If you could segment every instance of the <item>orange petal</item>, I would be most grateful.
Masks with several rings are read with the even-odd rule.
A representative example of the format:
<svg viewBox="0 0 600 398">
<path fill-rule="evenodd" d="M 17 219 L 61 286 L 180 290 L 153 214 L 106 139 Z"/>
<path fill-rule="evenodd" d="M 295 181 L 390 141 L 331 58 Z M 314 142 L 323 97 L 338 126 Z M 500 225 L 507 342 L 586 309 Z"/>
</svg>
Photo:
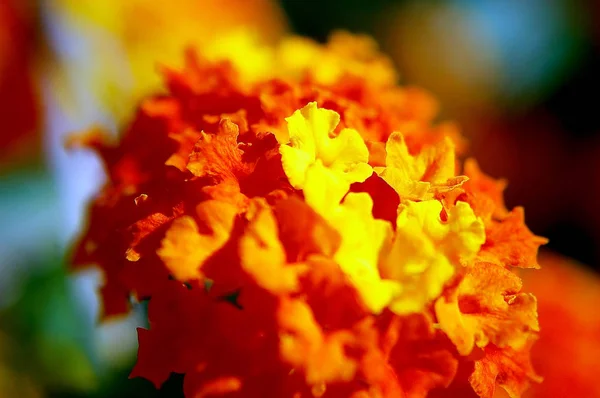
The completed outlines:
<svg viewBox="0 0 600 398">
<path fill-rule="evenodd" d="M 536 308 L 536 300 L 533 295 L 525 293 L 519 293 L 522 285 L 520 278 L 502 266 L 490 263 L 477 262 L 468 269 L 453 292 L 439 298 L 435 305 L 436 315 L 442 329 L 454 343 L 462 356 L 470 354 L 474 346 L 484 347 L 491 343 L 501 347 L 508 346 L 519 348 L 523 346 L 533 334 L 539 331 Z"/>
<path fill-rule="evenodd" d="M 224 180 L 237 180 L 237 174 L 246 172 L 247 168 L 242 161 L 242 156 L 243 152 L 238 148 L 237 138 L 239 133 L 239 129 L 237 125 L 227 119 L 223 119 L 219 126 L 219 133 L 213 134 L 202 133 L 200 138 L 189 157 L 189 161 L 187 165 L 188 170 L 197 177 L 208 177 L 214 179 L 218 182 Z"/>
<path fill-rule="evenodd" d="M 200 203 L 197 207 L 197 212 L 200 224 L 204 231 L 200 231 L 199 226 L 191 216 L 183 216 L 174 220 L 166 234 L 157 253 L 167 268 L 176 279 L 182 281 L 202 278 L 201 267 L 205 260 L 224 245 L 229 238 L 237 212 L 237 208 L 229 203 L 215 200 L 209 200 Z"/>
<path fill-rule="evenodd" d="M 530 353 L 532 341 L 518 351 L 508 347 L 501 348 L 491 345 L 484 349 L 484 356 L 482 359 L 475 361 L 475 369 L 469 380 L 475 392 L 482 398 L 493 398 L 496 382 L 500 386 L 508 393 L 510 397 L 520 397 L 527 389 L 532 382 L 540 383 L 543 379 L 536 374 L 531 365 L 530 358 Z"/>
<path fill-rule="evenodd" d="M 547 242 L 547 239 L 534 235 L 526 226 L 524 220 L 524 211 L 522 207 L 517 207 L 510 212 L 506 218 L 501 221 L 496 221 L 492 220 L 486 227 L 486 240 L 479 254 L 479 260 L 491 262 L 508 266 L 524 268 L 540 268 L 537 259 L 537 255 L 539 247 Z"/>
</svg>

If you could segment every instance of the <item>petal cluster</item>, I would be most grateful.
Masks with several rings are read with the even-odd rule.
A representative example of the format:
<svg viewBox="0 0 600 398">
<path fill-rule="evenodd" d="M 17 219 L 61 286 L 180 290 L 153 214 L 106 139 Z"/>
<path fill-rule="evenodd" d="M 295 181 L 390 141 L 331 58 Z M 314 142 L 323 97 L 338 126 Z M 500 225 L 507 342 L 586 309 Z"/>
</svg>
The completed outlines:
<svg viewBox="0 0 600 398">
<path fill-rule="evenodd" d="M 244 397 L 403 397 L 450 396 L 465 389 L 484 398 L 492 398 L 496 384 L 518 397 L 532 381 L 539 381 L 529 362 L 529 351 L 539 332 L 535 297 L 522 291 L 514 267 L 535 268 L 537 248 L 545 242 L 524 226 L 522 209 L 507 210 L 502 201 L 503 184 L 484 175 L 471 160 L 462 167 L 459 158 L 465 146 L 454 124 L 433 124 L 437 104 L 425 91 L 395 85 L 395 71 L 367 38 L 338 33 L 324 46 L 299 38 L 289 38 L 268 51 L 274 65 L 257 79 L 249 79 L 230 62 L 211 60 L 189 53 L 184 70 L 163 70 L 168 93 L 146 99 L 118 144 L 109 144 L 95 130 L 70 142 L 94 148 L 104 160 L 110 181 L 92 205 L 89 226 L 75 252 L 76 265 L 98 264 L 106 274 L 102 293 L 105 318 L 127 312 L 134 301 L 149 300 L 149 329 L 139 329 L 139 358 L 132 375 L 144 377 L 159 386 L 174 372 L 185 374 L 184 389 L 187 397 L 237 396 Z"/>
</svg>

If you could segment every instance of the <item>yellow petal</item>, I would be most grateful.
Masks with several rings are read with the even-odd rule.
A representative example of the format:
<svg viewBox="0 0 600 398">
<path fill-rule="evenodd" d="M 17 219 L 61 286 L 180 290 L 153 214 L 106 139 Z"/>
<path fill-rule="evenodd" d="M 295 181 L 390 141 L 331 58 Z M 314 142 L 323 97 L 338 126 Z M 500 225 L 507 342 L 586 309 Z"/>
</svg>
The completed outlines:
<svg viewBox="0 0 600 398">
<path fill-rule="evenodd" d="M 201 266 L 205 260 L 222 247 L 229 238 L 237 211 L 236 207 L 225 202 L 214 200 L 209 200 L 200 203 L 196 209 L 199 220 L 210 232 L 201 234 L 195 219 L 187 215 L 175 219 L 166 234 L 157 253 L 171 273 L 178 280 L 183 281 L 202 278 Z"/>
<path fill-rule="evenodd" d="M 295 291 L 299 286 L 298 276 L 307 268 L 303 264 L 287 264 L 286 252 L 279 238 L 277 222 L 273 213 L 269 206 L 265 204 L 257 209 L 239 242 L 239 250 L 242 268 L 255 279 L 258 285 L 276 294 Z"/>
<path fill-rule="evenodd" d="M 306 174 L 305 185 L 303 191 L 306 203 L 314 209 L 318 213 L 327 219 L 339 206 L 342 199 L 350 189 L 350 184 L 338 174 L 324 167 L 320 160 L 307 169 Z"/>
<path fill-rule="evenodd" d="M 421 200 L 431 198 L 439 185 L 452 188 L 462 185 L 464 179 L 455 180 L 455 149 L 452 141 L 448 136 L 438 144 L 425 148 L 415 156 L 410 154 L 402 133 L 392 133 L 386 144 L 386 167 L 379 170 L 381 177 L 397 191 L 403 201 L 408 199 L 413 200 Z"/>
<path fill-rule="evenodd" d="M 384 168 L 380 176 L 392 187 L 393 187 L 400 196 L 402 200 L 412 199 L 413 200 L 420 200 L 426 198 L 431 186 L 429 182 L 414 180 L 410 173 L 406 169 L 390 167 Z"/>
<path fill-rule="evenodd" d="M 339 115 L 334 111 L 318 108 L 316 102 L 311 102 L 303 108 L 297 111 L 287 119 L 290 143 L 280 147 L 283 168 L 292 186 L 297 189 L 302 189 L 305 183 L 306 173 L 311 164 L 320 160 L 325 167 L 340 175 L 349 183 L 362 182 L 372 174 L 372 168 L 367 164 L 369 153 L 363 139 L 357 131 L 350 129 L 344 129 L 337 136 L 333 136 L 334 131 L 340 120 Z"/>
<path fill-rule="evenodd" d="M 421 311 L 427 304 L 441 293 L 444 286 L 455 273 L 455 267 L 462 260 L 473 258 L 485 240 L 485 234 L 482 221 L 476 218 L 467 203 L 460 202 L 450 211 L 446 223 L 441 218 L 442 204 L 436 200 L 420 202 L 410 202 L 400 207 L 395 238 L 389 254 L 381 264 L 381 273 L 383 277 L 400 282 L 402 293 L 394 299 L 391 308 L 395 313 L 403 314 Z"/>
<path fill-rule="evenodd" d="M 379 272 L 378 265 L 381 251 L 391 239 L 392 230 L 389 222 L 372 218 L 373 201 L 367 193 L 349 193 L 337 211 L 330 216 L 331 223 L 337 228 L 342 237 L 341 246 L 333 257 L 354 284 L 366 305 L 373 313 L 380 313 L 400 291 L 400 287 L 396 281 L 382 279 Z"/>
<path fill-rule="evenodd" d="M 451 257 L 456 259 L 469 260 L 475 256 L 485 241 L 485 230 L 484 225 L 481 219 L 476 217 L 471 207 L 465 202 L 460 201 L 448 211 L 448 232 L 441 248 L 445 252 Z"/>
<path fill-rule="evenodd" d="M 290 365 L 303 371 L 307 384 L 312 385 L 317 385 L 329 382 L 347 381 L 352 379 L 357 369 L 357 363 L 348 353 L 347 347 L 352 345 L 356 337 L 348 330 L 324 332 L 315 318 L 311 309 L 304 301 L 285 299 L 280 301 L 277 313 L 277 319 L 280 327 L 279 340 L 279 350 L 282 359 Z"/>
<path fill-rule="evenodd" d="M 307 151 L 297 149 L 283 144 L 280 148 L 280 152 L 282 156 L 282 165 L 290 183 L 295 189 L 301 189 L 304 185 L 306 177 L 306 171 L 315 161 L 314 155 Z"/>
<path fill-rule="evenodd" d="M 340 246 L 334 255 L 334 259 L 349 278 L 361 296 L 366 306 L 375 313 L 381 312 L 398 293 L 399 285 L 394 281 L 382 280 L 379 274 L 378 266 L 380 254 L 383 248 L 391 239 L 392 231 L 390 223 L 383 220 L 375 219 L 372 214 L 373 202 L 368 193 L 347 193 L 349 189 L 349 183 L 338 174 L 325 167 L 318 161 L 308 169 L 304 192 L 306 203 L 325 219 L 341 236 Z"/>
</svg>

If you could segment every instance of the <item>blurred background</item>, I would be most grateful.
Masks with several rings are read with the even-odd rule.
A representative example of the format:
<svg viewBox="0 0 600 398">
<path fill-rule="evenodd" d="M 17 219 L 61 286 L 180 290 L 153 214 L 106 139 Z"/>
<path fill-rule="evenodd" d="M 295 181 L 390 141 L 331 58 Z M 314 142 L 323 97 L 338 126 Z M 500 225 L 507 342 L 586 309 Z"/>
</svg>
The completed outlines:
<svg viewBox="0 0 600 398">
<path fill-rule="evenodd" d="M 592 0 L 327 0 L 172 0 L 166 3 L 150 0 L 0 0 L 0 281 L 0 397 L 137 397 L 180 396 L 181 379 L 175 376 L 158 392 L 145 380 L 127 380 L 137 349 L 135 327 L 144 325 L 143 307 L 126 319 L 97 325 L 98 307 L 95 288 L 101 280 L 97 272 L 66 275 L 67 250 L 83 223 L 86 204 L 105 179 L 98 161 L 91 153 L 64 151 L 63 144 L 66 134 L 100 124 L 114 131 L 132 114 L 132 105 L 143 95 L 160 89 L 156 63 L 179 65 L 184 47 L 215 44 L 226 33 L 242 28 L 251 30 L 258 40 L 267 44 L 292 31 L 323 42 L 333 29 L 372 34 L 399 68 L 402 84 L 417 85 L 431 90 L 441 102 L 441 119 L 456 119 L 470 143 L 470 152 L 488 174 L 509 180 L 506 196 L 508 206 L 524 205 L 528 226 L 537 234 L 551 238 L 545 250 L 569 257 L 587 266 L 589 279 L 600 270 L 600 215 L 596 203 L 600 194 L 600 35 L 600 2 Z"/>
</svg>

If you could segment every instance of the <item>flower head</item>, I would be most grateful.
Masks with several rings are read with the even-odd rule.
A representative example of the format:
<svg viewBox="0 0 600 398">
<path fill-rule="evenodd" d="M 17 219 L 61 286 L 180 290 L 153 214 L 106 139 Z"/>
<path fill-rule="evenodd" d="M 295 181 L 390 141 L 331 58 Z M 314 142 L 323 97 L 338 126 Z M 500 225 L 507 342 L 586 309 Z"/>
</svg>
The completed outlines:
<svg viewBox="0 0 600 398">
<path fill-rule="evenodd" d="M 515 267 L 536 267 L 535 254 L 542 241 L 524 226 L 522 209 L 507 211 L 501 201 L 502 185 L 483 175 L 471 161 L 462 172 L 457 156 L 464 146 L 454 127 L 447 124 L 431 125 L 436 103 L 423 91 L 395 85 L 395 72 L 367 39 L 343 34 L 323 46 L 295 37 L 269 50 L 273 66 L 262 79 L 250 80 L 230 62 L 216 62 L 189 53 L 184 71 L 164 71 L 169 94 L 146 99 L 118 145 L 110 146 L 89 135 L 81 142 L 93 145 L 104 158 L 111 181 L 93 205 L 90 224 L 76 252 L 77 264 L 96 262 L 104 270 L 106 283 L 103 289 L 105 317 L 127 311 L 130 297 L 149 300 L 150 330 L 139 329 L 139 359 L 133 373 L 161 385 L 171 372 L 185 373 L 186 396 L 369 397 L 425 397 L 430 390 L 449 391 L 458 383 L 470 383 L 472 392 L 491 398 L 496 381 L 515 397 L 538 378 L 528 363 L 529 351 L 538 331 L 535 297 L 521 291 L 521 280 L 510 270 Z M 366 73 L 375 65 L 384 72 L 376 76 Z M 291 56 L 290 48 L 302 49 L 297 58 Z"/>
</svg>

